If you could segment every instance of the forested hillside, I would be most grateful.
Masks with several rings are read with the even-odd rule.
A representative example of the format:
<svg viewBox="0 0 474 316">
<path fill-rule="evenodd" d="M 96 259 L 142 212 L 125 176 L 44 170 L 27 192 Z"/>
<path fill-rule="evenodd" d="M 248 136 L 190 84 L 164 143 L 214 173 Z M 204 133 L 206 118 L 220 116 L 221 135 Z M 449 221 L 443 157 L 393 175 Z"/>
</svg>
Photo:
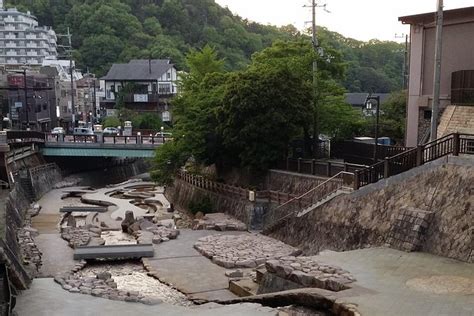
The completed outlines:
<svg viewBox="0 0 474 316">
<path fill-rule="evenodd" d="M 229 70 L 241 69 L 249 63 L 252 54 L 269 46 L 276 40 L 286 40 L 296 36 L 301 36 L 294 27 L 288 26 L 279 28 L 255 23 L 234 15 L 227 8 L 223 8 L 211 0 L 7 0 L 6 6 L 14 6 L 23 11 L 29 10 L 38 17 L 41 24 L 53 26 L 57 33 L 65 33 L 68 26 L 73 34 L 73 45 L 75 49 L 75 56 L 82 70 L 86 68 L 102 76 L 113 62 L 123 62 L 133 58 L 170 58 L 181 69 L 186 69 L 184 58 L 191 48 L 200 48 L 207 44 L 215 48 L 219 55 L 225 62 L 225 68 Z M 347 65 L 346 78 L 342 83 L 351 92 L 369 91 L 380 92 L 387 92 L 400 89 L 402 80 L 403 47 L 397 43 L 373 41 L 366 43 L 343 37 L 339 34 L 320 29 L 320 39 L 340 51 Z"/>
</svg>

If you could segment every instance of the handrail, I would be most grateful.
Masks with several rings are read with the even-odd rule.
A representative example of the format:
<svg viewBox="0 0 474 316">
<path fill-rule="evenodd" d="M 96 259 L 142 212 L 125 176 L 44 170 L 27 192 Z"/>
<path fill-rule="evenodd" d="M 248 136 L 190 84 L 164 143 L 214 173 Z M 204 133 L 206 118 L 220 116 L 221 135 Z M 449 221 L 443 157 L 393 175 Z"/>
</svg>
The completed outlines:
<svg viewBox="0 0 474 316">
<path fill-rule="evenodd" d="M 344 180 L 341 176 L 348 175 L 352 178 L 354 178 L 354 173 L 342 171 L 305 193 L 299 196 L 294 198 L 272 210 L 268 215 L 273 215 L 277 211 L 297 201 L 298 201 L 298 208 L 272 222 L 273 223 L 268 223 L 268 216 L 264 222 L 267 226 L 264 231 L 269 231 L 273 227 L 286 219 L 299 213 L 302 208 L 307 206 L 306 205 L 302 205 L 302 201 L 304 201 L 304 198 L 310 195 L 330 183 L 332 184 L 335 183 L 340 184 L 329 192 L 323 192 L 325 196 L 321 196 L 316 202 L 317 203 L 322 200 L 326 197 L 344 187 Z M 314 204 L 312 198 L 309 206 Z M 348 189 L 352 187 L 347 186 Z"/>
<path fill-rule="evenodd" d="M 474 154 L 474 134 L 458 133 L 452 133 L 435 140 L 398 154 L 387 158 L 369 167 L 355 172 L 356 177 L 355 182 L 355 190 L 361 187 L 398 174 L 451 154 L 456 156 L 460 154 Z"/>
</svg>

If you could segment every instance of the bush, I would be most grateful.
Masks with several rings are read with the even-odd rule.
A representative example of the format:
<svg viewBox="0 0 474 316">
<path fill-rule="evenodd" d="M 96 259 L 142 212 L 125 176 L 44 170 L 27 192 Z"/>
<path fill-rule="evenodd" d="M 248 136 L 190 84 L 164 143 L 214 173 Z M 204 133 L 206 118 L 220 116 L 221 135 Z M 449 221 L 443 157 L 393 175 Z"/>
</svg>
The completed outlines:
<svg viewBox="0 0 474 316">
<path fill-rule="evenodd" d="M 196 200 L 193 200 L 190 202 L 188 207 L 191 213 L 195 215 L 199 212 L 203 213 L 204 214 L 212 213 L 214 212 L 214 208 L 212 204 L 211 199 L 207 196 L 204 197 Z"/>
</svg>

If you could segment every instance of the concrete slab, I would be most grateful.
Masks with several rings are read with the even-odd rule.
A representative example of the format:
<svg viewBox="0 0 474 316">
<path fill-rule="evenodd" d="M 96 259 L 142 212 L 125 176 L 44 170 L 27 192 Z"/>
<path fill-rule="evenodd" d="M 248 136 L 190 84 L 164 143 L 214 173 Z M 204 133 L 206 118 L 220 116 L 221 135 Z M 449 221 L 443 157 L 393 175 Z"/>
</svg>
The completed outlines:
<svg viewBox="0 0 474 316">
<path fill-rule="evenodd" d="M 40 213 L 40 214 L 32 218 L 32 227 L 33 227 L 38 230 L 39 234 L 46 234 L 59 233 L 59 229 L 58 225 L 61 217 L 61 215 L 57 214 L 44 214 Z"/>
<path fill-rule="evenodd" d="M 227 289 L 228 287 L 228 279 L 225 275 L 225 269 L 214 264 L 207 258 L 199 256 L 189 257 L 163 259 L 154 260 L 144 259 L 151 268 L 154 274 L 164 283 L 171 284 L 185 294 L 189 294 Z"/>
<path fill-rule="evenodd" d="M 220 316 L 224 315 L 229 316 L 273 316 L 277 314 L 277 310 L 256 304 L 240 304 L 223 306 L 215 304 L 207 304 L 190 308 L 171 305 L 164 303 L 158 305 L 150 306 L 137 303 L 131 303 L 115 301 L 94 297 L 89 295 L 73 294 L 64 290 L 51 279 L 36 279 L 29 290 L 25 291 L 18 297 L 16 310 L 19 316 L 62 316 L 66 315 L 83 316 L 125 316 L 134 315 L 153 316 L 157 315 L 176 316 Z"/>
<path fill-rule="evenodd" d="M 43 264 L 40 270 L 39 277 L 45 278 L 46 277 L 53 277 L 58 274 L 69 271 L 73 268 L 76 262 L 73 259 L 73 249 L 68 246 L 67 242 L 62 239 L 59 234 L 41 234 L 35 238 L 36 243 L 42 254 L 42 262 Z"/>
<path fill-rule="evenodd" d="M 371 291 L 365 291 L 349 290 L 336 293 L 340 301 L 356 304 L 362 315 L 474 315 L 474 295 L 468 291 L 455 293 L 459 288 L 458 277 L 474 285 L 474 264 L 471 264 L 423 253 L 407 253 L 387 248 L 371 248 L 339 253 L 330 251 L 323 251 L 319 256 L 322 262 L 338 266 L 349 271 L 358 280 L 353 286 L 360 286 Z M 444 276 L 446 280 L 453 280 L 453 284 L 433 284 L 429 286 L 414 288 L 412 284 L 433 276 Z M 450 293 L 436 294 L 434 290 L 441 287 L 454 291 Z"/>
</svg>

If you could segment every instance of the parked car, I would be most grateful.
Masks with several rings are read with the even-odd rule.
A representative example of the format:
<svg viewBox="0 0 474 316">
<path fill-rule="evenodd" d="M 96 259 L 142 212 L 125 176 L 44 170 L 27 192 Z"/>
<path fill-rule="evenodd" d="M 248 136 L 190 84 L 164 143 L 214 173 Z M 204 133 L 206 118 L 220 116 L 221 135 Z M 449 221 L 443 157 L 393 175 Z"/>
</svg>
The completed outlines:
<svg viewBox="0 0 474 316">
<path fill-rule="evenodd" d="M 172 138 L 172 133 L 168 132 L 159 132 L 155 134 L 155 137 L 161 137 L 168 138 Z"/>
<path fill-rule="evenodd" d="M 55 135 L 64 134 L 65 134 L 65 132 L 64 128 L 60 127 L 56 127 L 52 129 L 51 134 Z"/>
<path fill-rule="evenodd" d="M 107 127 L 103 130 L 103 134 L 106 135 L 112 136 L 119 135 L 120 133 L 119 129 L 114 127 Z"/>
<path fill-rule="evenodd" d="M 79 128 L 74 128 L 73 135 L 78 136 L 90 136 L 94 135 L 92 129 L 83 127 L 77 127 Z"/>
</svg>

